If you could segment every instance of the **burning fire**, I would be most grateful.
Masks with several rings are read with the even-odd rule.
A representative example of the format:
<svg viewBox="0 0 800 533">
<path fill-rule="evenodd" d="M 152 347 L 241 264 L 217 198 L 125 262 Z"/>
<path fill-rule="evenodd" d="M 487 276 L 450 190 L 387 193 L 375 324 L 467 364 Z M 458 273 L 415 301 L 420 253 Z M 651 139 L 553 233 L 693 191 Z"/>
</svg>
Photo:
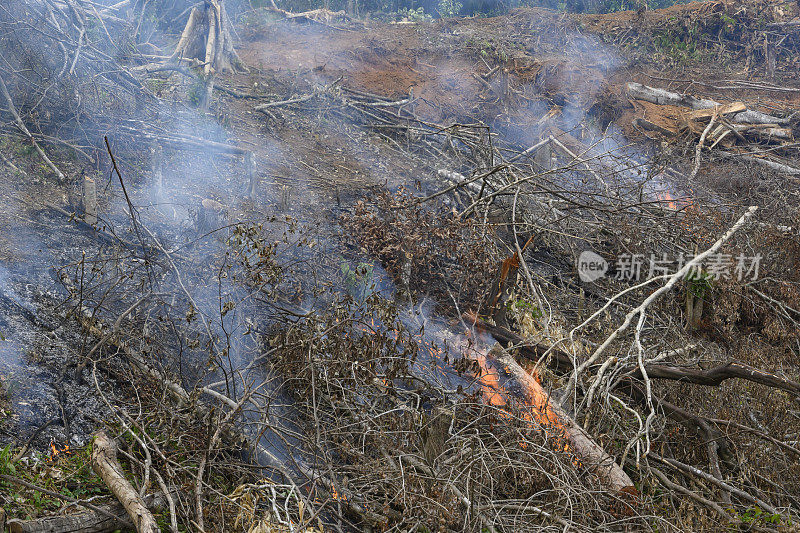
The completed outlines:
<svg viewBox="0 0 800 533">
<path fill-rule="evenodd" d="M 65 444 L 60 450 L 51 439 L 50 445 L 50 454 L 48 460 L 52 462 L 56 461 L 60 456 L 71 455 L 69 444 Z"/>
<path fill-rule="evenodd" d="M 340 495 L 334 485 L 331 485 L 331 489 L 330 493 L 333 500 L 338 500 L 343 502 L 347 502 L 347 498 L 345 494 Z"/>
<path fill-rule="evenodd" d="M 556 438 L 561 444 L 560 449 L 564 452 L 570 451 L 567 431 L 559 417 L 553 408 L 549 396 L 541 385 L 538 373 L 525 370 L 529 378 L 523 383 L 519 383 L 524 394 L 523 404 L 529 408 L 522 410 L 520 415 L 526 422 L 529 428 L 538 430 L 543 429 L 552 437 Z M 514 394 L 502 385 L 499 373 L 490 365 L 487 355 L 475 347 L 469 351 L 469 355 L 477 362 L 480 369 L 479 381 L 483 397 L 487 404 L 501 408 L 508 407 L 508 398 L 514 398 Z M 503 408 L 504 415 L 510 418 L 511 414 Z M 472 332 L 466 330 L 465 335 L 469 339 Z M 520 442 L 521 447 L 526 447 L 526 443 Z"/>
<path fill-rule="evenodd" d="M 504 407 L 508 404 L 504 394 L 505 390 L 500 382 L 500 377 L 496 370 L 489 367 L 486 356 L 476 351 L 474 357 L 480 368 L 480 374 L 479 379 L 483 396 L 486 402 L 490 405 L 498 407 Z"/>
<path fill-rule="evenodd" d="M 691 195 L 693 191 L 689 190 L 689 197 L 685 197 L 678 199 L 674 198 L 670 193 L 665 191 L 658 194 L 659 201 L 666 203 L 667 208 L 674 211 L 682 210 L 691 211 L 695 206 L 691 199 Z"/>
<path fill-rule="evenodd" d="M 568 451 L 570 447 L 566 443 L 568 439 L 565 427 L 552 407 L 549 396 L 541 385 L 539 375 L 535 372 L 526 371 L 531 378 L 524 383 L 519 383 L 525 396 L 521 398 L 503 385 L 501 375 L 490 360 L 488 354 L 475 339 L 472 331 L 468 330 L 456 335 L 456 341 L 451 343 L 455 346 L 461 345 L 464 354 L 478 364 L 478 370 L 475 375 L 482 396 L 487 405 L 498 408 L 499 416 L 510 418 L 509 401 L 513 397 L 529 408 L 522 410 L 520 415 L 526 422 L 530 428 L 538 430 L 544 429 L 551 436 L 564 443 L 562 451 Z M 442 347 L 424 334 L 420 333 L 414 337 L 420 348 L 440 370 L 446 371 L 448 364 L 448 355 L 447 340 Z M 377 332 L 379 327 L 374 318 L 370 318 L 369 324 L 363 323 L 356 327 L 363 333 L 372 334 Z M 331 493 L 334 499 L 345 498 L 333 488 Z M 382 378 L 383 385 L 389 386 L 388 379 Z M 398 331 L 392 329 L 391 334 L 397 337 Z"/>
<path fill-rule="evenodd" d="M 668 192 L 665 192 L 659 195 L 660 200 L 667 202 L 667 207 L 672 210 L 677 210 L 677 204 L 675 200 Z"/>
</svg>

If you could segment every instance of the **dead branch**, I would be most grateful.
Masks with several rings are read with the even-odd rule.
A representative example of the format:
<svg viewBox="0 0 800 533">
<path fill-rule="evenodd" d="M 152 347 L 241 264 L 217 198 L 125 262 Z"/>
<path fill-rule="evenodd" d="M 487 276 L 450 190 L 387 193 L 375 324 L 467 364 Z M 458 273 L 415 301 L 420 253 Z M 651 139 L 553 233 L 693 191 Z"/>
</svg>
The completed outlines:
<svg viewBox="0 0 800 533">
<path fill-rule="evenodd" d="M 800 398 L 800 383 L 786 379 L 769 372 L 736 362 L 729 363 L 708 369 L 698 369 L 684 368 L 670 365 L 652 364 L 646 365 L 646 370 L 649 377 L 654 378 L 680 381 L 709 386 L 718 386 L 727 379 L 742 379 L 782 390 Z M 641 371 L 637 370 L 630 375 L 636 378 L 641 378 Z"/>
<path fill-rule="evenodd" d="M 650 456 L 656 460 L 679 471 L 693 476 L 708 482 L 738 497 L 757 505 L 771 514 L 776 515 L 782 515 L 774 507 L 759 498 L 752 495 L 727 483 L 708 473 L 674 459 L 662 457 L 652 452 Z"/>
<path fill-rule="evenodd" d="M 105 510 L 108 514 L 90 511 L 61 516 L 51 516 L 28 520 L 13 519 L 8 521 L 9 533 L 39 533 L 43 532 L 56 533 L 110 533 L 117 530 L 131 527 L 130 522 L 126 519 L 112 517 L 125 517 L 125 507 L 118 503 L 114 505 L 97 507 Z M 163 493 L 157 493 L 144 498 L 145 504 L 154 512 L 160 511 L 166 507 L 166 500 Z"/>
<path fill-rule="evenodd" d="M 793 167 L 788 165 L 760 157 L 756 157 L 724 151 L 719 151 L 720 154 L 727 158 L 738 159 L 751 163 L 753 163 L 764 166 L 773 170 L 794 176 L 800 175 L 800 168 Z"/>
<path fill-rule="evenodd" d="M 0 474 L 0 479 L 20 485 L 32 490 L 38 491 L 49 496 L 54 497 L 91 510 L 113 521 L 122 523 L 127 527 L 133 527 L 133 524 L 126 518 L 116 514 L 102 507 L 55 492 L 34 484 L 25 481 L 16 477 L 3 474 Z"/>
<path fill-rule="evenodd" d="M 310 94 L 299 97 L 281 101 L 271 102 L 265 103 L 254 107 L 255 111 L 265 112 L 268 108 L 279 107 L 293 104 L 306 102 L 314 98 L 315 94 Z"/>
<path fill-rule="evenodd" d="M 596 363 L 612 342 L 628 328 L 636 315 L 643 315 L 647 308 L 662 295 L 668 292 L 693 269 L 709 256 L 714 253 L 737 232 L 756 211 L 758 206 L 751 206 L 725 234 L 721 237 L 706 251 L 697 255 L 669 278 L 666 284 L 655 291 L 638 306 L 627 314 L 622 324 L 595 350 L 591 356 L 574 370 L 563 397 L 565 401 L 570 398 L 577 384 L 578 377 L 590 366 Z"/>
<path fill-rule="evenodd" d="M 661 471 L 651 466 L 649 470 L 667 489 L 678 492 L 690 498 L 700 504 L 712 510 L 718 516 L 727 522 L 732 523 L 737 521 L 718 504 L 701 496 L 694 491 L 690 490 L 683 486 L 672 481 Z"/>
<path fill-rule="evenodd" d="M 643 118 L 636 118 L 632 121 L 632 125 L 643 130 L 658 133 L 667 137 L 673 137 L 677 135 L 675 131 L 665 128 L 647 120 Z"/>
<path fill-rule="evenodd" d="M 568 353 L 561 349 L 544 344 L 530 341 L 505 328 L 481 320 L 473 313 L 467 312 L 462 316 L 469 324 L 490 334 L 505 346 L 511 345 L 510 349 L 518 351 L 525 358 L 538 363 L 542 357 L 549 357 L 548 364 L 555 369 L 563 371 L 572 370 L 573 366 L 572 359 Z"/>
<path fill-rule="evenodd" d="M 126 478 L 118 462 L 116 445 L 103 431 L 99 431 L 95 436 L 92 453 L 91 462 L 93 470 L 101 477 L 106 485 L 123 506 L 136 527 L 138 533 L 156 533 L 161 531 L 152 514 L 134 488 Z"/>
<path fill-rule="evenodd" d="M 695 159 L 692 171 L 688 179 L 690 183 L 696 177 L 700 167 L 701 155 L 705 142 L 707 136 L 712 127 L 714 126 L 717 114 L 715 113 L 702 133 L 695 150 Z"/>
</svg>

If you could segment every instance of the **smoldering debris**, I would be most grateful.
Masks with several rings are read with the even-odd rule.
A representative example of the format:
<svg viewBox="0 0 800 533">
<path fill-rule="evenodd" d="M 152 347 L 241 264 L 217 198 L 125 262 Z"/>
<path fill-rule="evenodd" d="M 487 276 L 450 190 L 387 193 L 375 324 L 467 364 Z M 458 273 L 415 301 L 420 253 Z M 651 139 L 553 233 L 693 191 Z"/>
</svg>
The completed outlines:
<svg viewBox="0 0 800 533">
<path fill-rule="evenodd" d="M 36 44 L 27 52 L 15 49 L 0 70 L 26 134 L 12 136 L 2 175 L 4 217 L 35 230 L 6 239 L 28 244 L 27 254 L 9 253 L 0 299 L 13 341 L 2 346 L 16 376 L 28 371 L 25 393 L 36 398 L 13 428 L 30 435 L 47 423 L 33 448 L 49 439 L 81 445 L 102 424 L 119 435 L 123 459 L 140 496 L 159 484 L 172 528 L 307 527 L 455 530 L 569 528 L 684 527 L 662 510 L 690 511 L 686 524 L 699 530 L 712 519 L 738 523 L 754 502 L 782 522 L 798 514 L 792 495 L 795 445 L 785 430 L 796 385 L 791 357 L 796 322 L 791 231 L 797 213 L 780 167 L 755 174 L 749 200 L 771 206 L 757 211 L 712 181 L 718 147 L 733 143 L 747 157 L 792 166 L 795 115 L 750 99 L 704 95 L 721 105 L 689 112 L 684 130 L 658 121 L 653 109 L 675 107 L 626 97 L 618 68 L 626 63 L 629 53 L 582 31 L 577 18 L 539 9 L 518 10 L 505 17 L 395 25 L 330 18 L 323 10 L 275 21 L 267 10 L 228 18 L 215 0 L 191 10 L 169 9 L 171 20 L 149 19 L 146 2 L 106 4 L 20 1 L 18 15 L 2 8 L 3 45 Z M 711 277 L 709 267 L 687 262 L 687 254 L 716 251 L 737 257 L 757 250 L 781 280 Z M 591 283 L 579 276 L 579 256 L 588 249 L 605 268 Z M 786 68 L 789 39 L 764 50 L 772 72 Z M 645 119 L 670 134 L 660 146 L 634 136 Z M 772 117 L 766 126 L 733 120 L 743 107 Z M 39 44 L 19 30 L 37 20 L 48 33 Z M 176 48 L 169 35 L 183 26 L 196 46 Z M 636 277 L 656 265 L 668 274 L 645 281 Z M 702 269 L 694 278 L 676 276 L 688 264 Z M 67 179 L 62 185 L 33 141 Z M 669 102 L 695 102 L 688 89 Z M 221 68 L 239 58 L 249 71 Z M 215 63 L 221 50 L 232 45 L 237 50 Z"/>
</svg>

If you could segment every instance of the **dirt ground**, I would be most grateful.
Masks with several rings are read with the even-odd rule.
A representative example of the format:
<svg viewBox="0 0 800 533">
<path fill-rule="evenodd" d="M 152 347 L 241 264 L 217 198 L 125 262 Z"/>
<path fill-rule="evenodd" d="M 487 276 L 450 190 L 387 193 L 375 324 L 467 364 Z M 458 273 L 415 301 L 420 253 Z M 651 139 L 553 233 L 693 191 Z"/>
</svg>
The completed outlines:
<svg viewBox="0 0 800 533">
<path fill-rule="evenodd" d="M 644 57 L 630 48 L 631 35 L 636 34 L 637 51 L 643 41 L 656 42 L 658 31 L 671 25 L 690 34 L 695 24 L 712 29 L 727 16 L 756 16 L 768 9 L 771 20 L 789 20 L 799 15 L 794 3 L 762 6 L 757 0 L 739 8 L 727 1 L 691 2 L 656 11 L 570 16 L 546 9 L 519 9 L 503 17 L 452 19 L 420 24 L 390 24 L 370 22 L 338 26 L 255 20 L 242 33 L 241 58 L 257 72 L 231 80 L 240 89 L 252 92 L 260 75 L 266 85 L 279 80 L 287 93 L 272 97 L 277 100 L 309 92 L 311 87 L 337 83 L 346 87 L 396 99 L 412 96 L 415 114 L 435 124 L 469 123 L 479 121 L 520 144 L 536 138 L 552 118 L 572 126 L 589 115 L 603 132 L 611 122 L 632 141 L 646 141 L 654 136 L 637 130 L 630 123 L 639 116 L 671 130 L 679 127 L 684 109 L 628 100 L 624 86 L 631 81 L 729 102 L 739 100 L 764 111 L 800 108 L 800 83 L 790 62 L 780 62 L 777 79 L 766 80 L 758 66 L 745 73 L 745 56 L 733 54 L 724 61 L 700 61 L 669 64 L 655 51 Z M 375 157 L 363 166 L 364 150 L 374 153 L 379 161 L 393 158 L 365 140 L 363 132 L 331 137 L 307 139 L 308 131 L 278 133 L 272 123 L 273 132 L 291 145 L 288 165 L 309 165 L 322 174 L 346 174 L 360 186 L 396 179 L 374 172 Z M 745 77 L 752 83 L 772 84 L 789 89 L 777 91 L 726 87 L 726 80 Z M 405 160 L 398 166 L 413 174 L 414 165 Z M 578 132 L 576 136 L 597 134 L 593 132 Z"/>
<path fill-rule="evenodd" d="M 520 143 L 535 142 L 549 118 L 570 112 L 580 119 L 601 92 L 619 58 L 594 38 L 579 35 L 572 19 L 545 9 L 528 9 L 505 17 L 443 20 L 424 24 L 361 23 L 339 28 L 316 24 L 251 20 L 241 32 L 240 56 L 252 72 L 227 77 L 225 86 L 244 93 L 264 95 L 258 102 L 288 99 L 333 84 L 398 100 L 411 97 L 415 115 L 437 125 L 482 123 Z M 270 117 L 252 111 L 253 101 L 222 95 L 219 107 L 231 116 L 232 130 L 238 140 L 253 146 L 267 191 L 274 201 L 284 188 L 292 189 L 290 203 L 298 211 L 309 202 L 324 206 L 340 202 L 349 194 L 358 195 L 373 185 L 405 185 L 434 180 L 437 169 L 398 150 L 373 134 L 333 116 L 330 109 L 316 109 L 317 114 L 295 108 L 280 108 Z"/>
</svg>

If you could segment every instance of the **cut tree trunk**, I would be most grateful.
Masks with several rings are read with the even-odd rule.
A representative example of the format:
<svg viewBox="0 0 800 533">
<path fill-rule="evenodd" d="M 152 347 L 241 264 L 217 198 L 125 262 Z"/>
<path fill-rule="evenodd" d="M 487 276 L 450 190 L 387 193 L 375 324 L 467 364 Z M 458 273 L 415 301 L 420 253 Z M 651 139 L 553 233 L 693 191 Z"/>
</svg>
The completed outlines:
<svg viewBox="0 0 800 533">
<path fill-rule="evenodd" d="M 125 477 L 121 467 L 117 460 L 117 449 L 115 443 L 101 430 L 95 437 L 91 459 L 92 468 L 103 480 L 106 485 L 123 506 L 137 529 L 137 533 L 158 533 L 160 529 L 152 514 L 134 488 Z"/>
<path fill-rule="evenodd" d="M 518 382 L 535 408 L 552 424 L 564 432 L 572 450 L 579 460 L 588 468 L 597 475 L 609 490 L 619 493 L 631 493 L 635 491 L 633 482 L 630 478 L 611 456 L 596 443 L 577 422 L 570 417 L 549 395 L 538 381 L 520 366 L 511 355 L 497 343 L 489 352 L 489 357 L 496 362 Z"/>
<path fill-rule="evenodd" d="M 708 99 L 699 99 L 690 95 L 671 92 L 663 89 L 650 87 L 638 83 L 630 82 L 627 86 L 628 94 L 633 98 L 661 105 L 669 105 L 687 107 L 695 110 L 723 108 L 724 104 Z M 747 109 L 736 113 L 731 116 L 733 122 L 748 124 L 768 124 L 785 125 L 790 124 L 791 119 L 777 117 L 753 110 Z"/>
<path fill-rule="evenodd" d="M 87 224 L 94 225 L 98 222 L 98 209 L 96 188 L 96 184 L 94 180 L 85 176 L 83 186 L 83 197 L 84 219 Z"/>
</svg>

